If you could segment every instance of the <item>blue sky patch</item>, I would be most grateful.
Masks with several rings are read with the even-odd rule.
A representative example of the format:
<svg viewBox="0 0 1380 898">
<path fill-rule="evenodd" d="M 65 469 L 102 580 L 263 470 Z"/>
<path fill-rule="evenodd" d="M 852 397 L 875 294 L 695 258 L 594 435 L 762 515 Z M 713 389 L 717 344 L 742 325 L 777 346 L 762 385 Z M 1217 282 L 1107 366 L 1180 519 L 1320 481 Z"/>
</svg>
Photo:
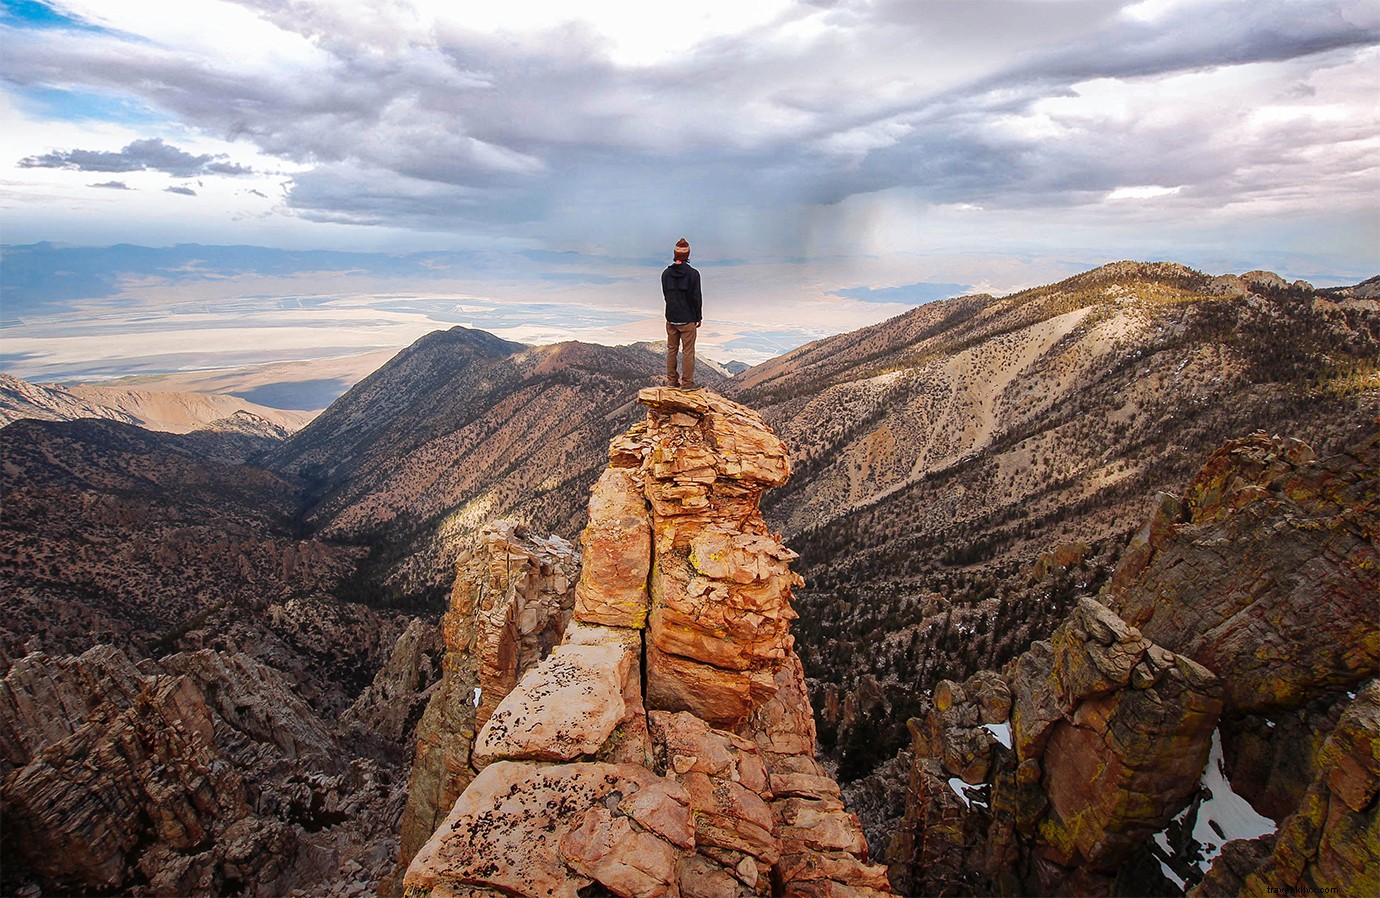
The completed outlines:
<svg viewBox="0 0 1380 898">
<path fill-rule="evenodd" d="M 20 106 L 31 115 L 51 120 L 79 122 L 94 120 L 136 125 L 167 121 L 164 117 L 143 103 L 130 98 L 94 92 L 64 90 L 59 88 L 27 86 L 14 91 Z"/>
<path fill-rule="evenodd" d="M 16 27 L 38 29 L 57 28 L 109 33 L 108 30 L 67 15 L 46 4 L 30 0 L 0 0 L 0 10 L 6 23 Z"/>
</svg>

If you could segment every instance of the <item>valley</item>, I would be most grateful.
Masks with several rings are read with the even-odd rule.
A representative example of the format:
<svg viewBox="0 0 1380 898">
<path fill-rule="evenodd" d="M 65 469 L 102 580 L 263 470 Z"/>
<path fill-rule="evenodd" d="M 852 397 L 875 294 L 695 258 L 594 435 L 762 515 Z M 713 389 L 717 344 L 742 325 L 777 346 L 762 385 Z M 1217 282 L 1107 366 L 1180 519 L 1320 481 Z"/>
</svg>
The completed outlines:
<svg viewBox="0 0 1380 898">
<path fill-rule="evenodd" d="M 535 348 L 460 327 L 430 334 L 382 365 L 308 422 L 239 415 L 180 433 L 153 433 L 122 417 L 86 418 L 88 407 L 44 396 L 52 420 L 17 420 L 0 430 L 6 507 L 0 527 L 0 660 L 6 677 L 0 705 L 10 727 L 35 725 L 36 682 L 123 682 L 132 694 L 187 677 L 203 698 L 164 696 L 150 708 L 194 707 L 216 751 L 250 792 L 287 796 L 303 782 L 309 815 L 284 797 L 255 832 L 284 889 L 351 862 L 351 873 L 330 880 L 334 895 L 395 875 L 396 844 L 379 854 L 378 832 L 399 833 L 421 709 L 442 678 L 436 620 L 487 524 L 508 517 L 529 533 L 579 539 L 591 487 L 609 467 L 610 441 L 642 419 L 637 390 L 656 383 L 661 361 L 655 347 L 566 343 Z M 709 368 L 708 389 L 757 412 L 790 451 L 791 480 L 762 496 L 763 523 L 799 555 L 792 630 L 818 735 L 818 757 L 860 819 L 874 862 L 910 863 L 887 849 L 921 818 L 905 803 L 918 723 L 938 714 L 935 687 L 1003 669 L 1061 631 L 1070 615 L 1122 582 L 1136 535 L 1167 495 L 1180 496 L 1224 444 L 1250 436 L 1301 440 L 1318 460 L 1352 452 L 1380 432 L 1380 322 L 1373 284 L 1324 292 L 1262 272 L 1216 277 L 1168 263 L 1118 263 L 1008 297 L 970 296 L 927 304 L 882 324 L 818 341 L 736 375 Z M 153 738 L 138 703 L 90 690 L 69 731 L 33 738 L 5 756 L 8 784 L 68 739 Z M 6 890 L 76 875 L 18 862 L 7 832 Z M 151 855 L 101 888 L 142 889 L 161 862 Z M 246 698 L 218 704 L 215 667 L 231 663 Z M 213 759 L 189 738 L 168 748 L 212 780 Z M 286 707 L 292 694 L 291 719 L 256 725 L 235 707 Z M 205 870 L 226 870 L 223 827 L 215 825 L 215 849 L 196 854 Z M 1316 714 L 1335 722 L 1346 689 L 1331 683 Z M 108 704 L 129 720 L 114 727 L 96 711 Z M 383 820 L 350 830 L 365 807 Z M 253 818 L 249 803 L 232 801 L 237 820 Z M 1347 687 L 1367 676 L 1364 657 Z"/>
</svg>

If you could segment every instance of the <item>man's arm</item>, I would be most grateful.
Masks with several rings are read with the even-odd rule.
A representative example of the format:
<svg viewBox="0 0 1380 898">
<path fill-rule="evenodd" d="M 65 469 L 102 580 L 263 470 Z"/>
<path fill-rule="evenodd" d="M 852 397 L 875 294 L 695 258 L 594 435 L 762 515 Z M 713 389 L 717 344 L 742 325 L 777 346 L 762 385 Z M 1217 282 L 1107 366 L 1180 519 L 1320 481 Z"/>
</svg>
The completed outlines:
<svg viewBox="0 0 1380 898">
<path fill-rule="evenodd" d="M 697 270 L 692 281 L 689 299 L 695 315 L 695 323 L 698 327 L 702 320 L 702 298 L 701 283 L 699 274 Z"/>
</svg>

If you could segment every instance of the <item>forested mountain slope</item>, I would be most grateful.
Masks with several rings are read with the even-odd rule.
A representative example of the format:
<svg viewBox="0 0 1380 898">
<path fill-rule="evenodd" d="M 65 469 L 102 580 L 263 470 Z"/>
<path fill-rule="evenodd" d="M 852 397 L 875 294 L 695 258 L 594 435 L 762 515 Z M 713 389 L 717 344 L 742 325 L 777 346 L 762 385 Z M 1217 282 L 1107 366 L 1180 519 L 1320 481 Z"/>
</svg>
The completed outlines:
<svg viewBox="0 0 1380 898">
<path fill-rule="evenodd" d="M 837 724 L 840 755 L 857 735 L 847 773 L 860 774 L 886 753 L 867 732 L 889 727 L 892 746 L 901 744 L 909 696 L 941 676 L 961 677 L 980 666 L 995 666 L 1053 628 L 1075 595 L 1094 592 L 1159 490 L 1179 491 L 1206 458 L 1226 440 L 1262 429 L 1304 439 L 1325 454 L 1373 427 L 1380 404 L 1380 320 L 1371 301 L 1258 272 L 1216 278 L 1169 263 L 1114 263 L 1058 283 L 999 298 L 973 296 L 927 305 L 876 326 L 814 343 L 736 377 L 728 390 L 735 399 L 760 410 L 792 449 L 797 475 L 768 499 L 767 514 L 786 534 L 810 587 L 799 596 L 801 650 L 809 673 L 819 681 L 825 743 Z"/>
</svg>

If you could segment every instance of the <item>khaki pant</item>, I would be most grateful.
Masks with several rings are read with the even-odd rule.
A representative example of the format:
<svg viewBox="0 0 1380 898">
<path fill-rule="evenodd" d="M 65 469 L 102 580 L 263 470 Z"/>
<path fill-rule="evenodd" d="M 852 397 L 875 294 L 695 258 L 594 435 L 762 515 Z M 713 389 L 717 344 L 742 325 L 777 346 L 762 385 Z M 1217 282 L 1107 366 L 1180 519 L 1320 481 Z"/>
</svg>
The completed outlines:
<svg viewBox="0 0 1380 898">
<path fill-rule="evenodd" d="M 694 348 L 698 328 L 694 323 L 678 325 L 667 322 L 667 377 L 669 386 L 689 388 L 694 386 L 695 355 Z M 683 359 L 681 363 L 681 373 L 677 373 L 677 356 L 679 350 L 683 350 Z"/>
</svg>

